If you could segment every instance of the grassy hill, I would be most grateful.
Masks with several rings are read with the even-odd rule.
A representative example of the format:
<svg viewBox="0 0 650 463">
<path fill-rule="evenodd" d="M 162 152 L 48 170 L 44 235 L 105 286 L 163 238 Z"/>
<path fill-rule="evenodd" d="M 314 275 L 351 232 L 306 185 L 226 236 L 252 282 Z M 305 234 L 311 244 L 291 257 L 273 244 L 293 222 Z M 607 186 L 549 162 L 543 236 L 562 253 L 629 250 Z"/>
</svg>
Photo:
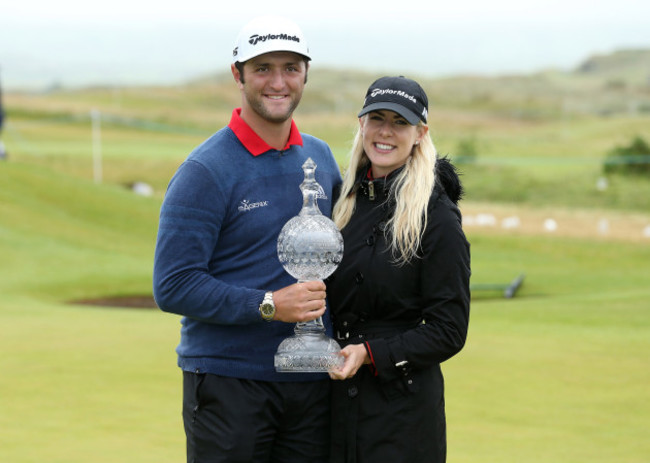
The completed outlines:
<svg viewBox="0 0 650 463">
<path fill-rule="evenodd" d="M 543 206 L 553 205 L 645 211 L 650 210 L 650 182 L 647 178 L 610 176 L 607 191 L 597 189 L 603 176 L 603 163 L 610 150 L 628 144 L 637 136 L 650 140 L 650 83 L 638 77 L 648 60 L 650 50 L 631 50 L 590 58 L 570 72 L 550 70 L 529 75 L 487 76 L 458 76 L 440 79 L 417 75 L 430 96 L 430 127 L 438 150 L 461 163 L 469 199 Z M 121 184 L 144 181 L 153 185 L 160 196 L 172 172 L 192 148 L 228 121 L 233 107 L 240 105 L 240 97 L 231 77 L 222 73 L 174 87 L 153 87 L 64 89 L 42 94 L 11 93 L 4 96 L 9 121 L 3 137 L 13 158 L 84 178 L 92 178 L 90 158 L 91 145 L 90 112 L 95 109 L 102 113 L 102 149 L 106 182 Z M 361 71 L 314 68 L 310 73 L 307 89 L 295 117 L 302 129 L 328 141 L 343 168 L 347 163 L 347 154 L 357 122 L 356 117 L 368 84 L 378 76 Z"/>
<path fill-rule="evenodd" d="M 0 163 L 0 255 L 2 259 L 2 275 L 0 287 L 4 300 L 27 295 L 42 300 L 59 302 L 103 294 L 121 295 L 150 293 L 151 289 L 150 276 L 157 221 L 158 200 L 139 196 L 121 187 L 113 185 L 99 185 L 41 167 L 19 163 Z"/>
<path fill-rule="evenodd" d="M 575 74 L 597 78 L 606 79 L 611 86 L 617 87 L 635 86 L 647 88 L 650 84 L 650 50 L 644 49 L 626 49 L 607 54 L 595 55 L 587 59 L 576 68 Z"/>
</svg>

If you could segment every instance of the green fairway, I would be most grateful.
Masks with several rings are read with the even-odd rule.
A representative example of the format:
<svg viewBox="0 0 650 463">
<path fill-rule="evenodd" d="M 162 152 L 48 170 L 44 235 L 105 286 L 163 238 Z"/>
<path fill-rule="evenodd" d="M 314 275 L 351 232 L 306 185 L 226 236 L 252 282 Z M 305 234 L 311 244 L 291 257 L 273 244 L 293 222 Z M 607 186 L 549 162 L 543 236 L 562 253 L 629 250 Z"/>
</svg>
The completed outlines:
<svg viewBox="0 0 650 463">
<path fill-rule="evenodd" d="M 595 243 L 590 241 L 533 238 L 529 239 L 477 238 L 473 240 L 474 274 L 479 277 L 495 269 L 492 278 L 504 280 L 508 276 L 507 268 L 526 268 L 527 274 L 523 287 L 514 299 L 483 299 L 473 301 L 469 340 L 464 351 L 444 367 L 447 377 L 450 461 L 465 462 L 645 462 L 650 450 L 645 434 L 650 420 L 650 405 L 648 401 L 650 329 L 650 277 L 648 272 L 649 246 Z"/>
<path fill-rule="evenodd" d="M 173 352 L 178 336 L 178 321 L 155 310 L 104 309 L 41 303 L 30 299 L 13 298 L 0 304 L 0 345 L 4 353 L 0 362 L 3 372 L 0 382 L 2 409 L 0 416 L 0 461 L 65 463 L 78 462 L 178 462 L 184 459 L 184 442 L 180 409 L 180 374 L 176 366 Z"/>
<path fill-rule="evenodd" d="M 178 340 L 179 318 L 153 309 L 106 308 L 64 304 L 70 299 L 106 295 L 149 294 L 158 200 L 140 198 L 121 188 L 101 186 L 18 164 L 0 165 L 2 185 L 11 185 L 11 196 L 3 188 L 0 253 L 3 257 L 0 311 L 1 380 L 0 461 L 107 462 L 129 461 L 174 462 L 183 460 L 184 442 L 180 410 L 180 376 L 173 351 Z M 526 281 L 514 299 L 504 299 L 497 295 L 477 295 L 473 303 L 469 341 L 464 351 L 446 364 L 450 462 L 646 462 L 650 447 L 645 436 L 650 417 L 648 355 L 650 348 L 650 245 L 542 236 L 487 236 L 478 230 L 469 232 L 473 256 L 473 282 L 509 281 L 516 272 L 526 271 Z"/>
</svg>

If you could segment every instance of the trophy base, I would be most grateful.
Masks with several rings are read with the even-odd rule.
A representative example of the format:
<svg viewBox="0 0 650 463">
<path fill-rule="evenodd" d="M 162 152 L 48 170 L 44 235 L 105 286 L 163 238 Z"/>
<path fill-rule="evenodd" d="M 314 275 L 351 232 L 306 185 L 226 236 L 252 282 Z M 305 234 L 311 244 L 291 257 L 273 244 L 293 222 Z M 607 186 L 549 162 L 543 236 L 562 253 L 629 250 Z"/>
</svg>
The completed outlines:
<svg viewBox="0 0 650 463">
<path fill-rule="evenodd" d="M 293 372 L 297 373 L 312 372 L 327 372 L 333 368 L 342 366 L 344 362 L 344 358 L 339 354 L 340 347 L 336 341 L 321 333 L 302 333 L 287 338 L 280 344 L 274 358 L 274 365 L 277 372 Z"/>
</svg>

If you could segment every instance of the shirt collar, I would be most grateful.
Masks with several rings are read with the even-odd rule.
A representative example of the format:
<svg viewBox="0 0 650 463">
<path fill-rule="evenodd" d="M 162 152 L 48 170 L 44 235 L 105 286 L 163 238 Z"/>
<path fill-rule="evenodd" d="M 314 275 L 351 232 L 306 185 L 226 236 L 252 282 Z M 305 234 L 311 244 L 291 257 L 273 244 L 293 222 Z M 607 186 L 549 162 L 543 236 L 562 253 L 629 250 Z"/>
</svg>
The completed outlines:
<svg viewBox="0 0 650 463">
<path fill-rule="evenodd" d="M 274 150 L 274 148 L 268 145 L 240 116 L 241 108 L 237 108 L 233 110 L 231 119 L 228 126 L 250 153 L 254 156 L 258 156 L 270 150 Z M 286 145 L 282 150 L 288 150 L 291 145 L 303 145 L 302 137 L 295 123 L 292 118 L 289 137 Z"/>
</svg>

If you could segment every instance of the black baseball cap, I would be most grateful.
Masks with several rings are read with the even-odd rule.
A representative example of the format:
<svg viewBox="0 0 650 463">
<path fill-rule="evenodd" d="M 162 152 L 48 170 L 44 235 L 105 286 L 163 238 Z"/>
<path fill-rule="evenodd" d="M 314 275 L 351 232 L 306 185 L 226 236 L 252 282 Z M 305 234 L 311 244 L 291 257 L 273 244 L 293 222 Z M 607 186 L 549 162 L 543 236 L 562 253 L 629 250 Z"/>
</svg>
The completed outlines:
<svg viewBox="0 0 650 463">
<path fill-rule="evenodd" d="M 378 79 L 370 85 L 367 92 L 362 110 L 358 113 L 358 118 L 370 112 L 380 110 L 388 110 L 396 112 L 406 119 L 412 125 L 417 125 L 420 120 L 425 123 L 427 122 L 428 108 L 428 99 L 426 93 L 417 82 L 404 76 L 390 77 L 386 76 Z"/>
</svg>

